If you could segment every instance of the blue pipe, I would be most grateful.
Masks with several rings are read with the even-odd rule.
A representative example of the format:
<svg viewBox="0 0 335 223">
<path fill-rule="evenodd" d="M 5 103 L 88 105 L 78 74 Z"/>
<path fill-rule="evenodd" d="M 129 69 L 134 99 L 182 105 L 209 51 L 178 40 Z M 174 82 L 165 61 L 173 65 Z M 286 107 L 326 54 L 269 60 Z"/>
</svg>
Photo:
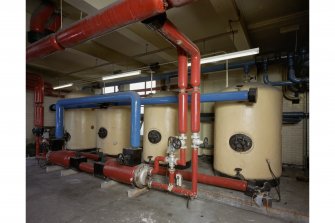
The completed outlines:
<svg viewBox="0 0 335 223">
<path fill-rule="evenodd" d="M 294 57 L 292 53 L 291 52 L 288 56 L 288 69 L 289 67 L 288 74 L 288 79 L 292 82 L 296 84 L 304 83 L 310 81 L 307 79 L 302 79 L 296 78 L 295 74 L 294 63 Z"/>
<path fill-rule="evenodd" d="M 97 104 L 115 102 L 131 102 L 131 146 L 134 148 L 138 148 L 140 145 L 140 118 L 141 116 L 140 111 L 141 101 L 140 96 L 135 92 L 129 91 L 127 92 L 121 92 L 110 94 L 91 96 L 87 97 L 77 98 L 64 99 L 57 101 L 56 106 L 56 138 L 63 138 L 64 127 L 63 126 L 64 108 L 67 106 L 80 106 L 89 107 L 93 104 Z"/>
<path fill-rule="evenodd" d="M 249 91 L 238 91 L 234 92 L 229 92 L 209 93 L 201 94 L 200 99 L 202 103 L 209 102 L 214 102 L 235 101 L 247 101 L 249 96 Z M 166 96 L 164 97 L 157 97 L 145 98 L 141 98 L 141 105 L 165 104 L 173 104 L 178 103 L 178 96 Z M 96 104 L 89 104 L 85 105 L 68 105 L 64 106 L 64 109 L 91 108 L 99 108 L 101 107 Z M 118 105 L 129 105 L 129 103 L 127 102 L 122 102 L 117 103 L 113 103 L 113 105 L 117 106 Z M 188 101 L 190 104 L 191 100 L 191 96 L 188 96 Z"/>
<path fill-rule="evenodd" d="M 200 99 L 201 103 L 210 102 L 214 102 L 235 101 L 248 101 L 249 99 L 249 91 L 238 91 L 234 92 L 227 92 L 213 93 L 201 94 Z M 141 100 L 141 104 L 143 105 L 164 104 L 169 104 L 178 103 L 178 96 L 168 96 L 164 97 L 160 97 L 142 98 Z M 191 100 L 191 96 L 188 97 L 188 101 L 190 104 Z"/>
<path fill-rule="evenodd" d="M 105 87 L 116 86 L 127 84 L 134 83 L 149 81 L 151 80 L 150 77 L 139 77 L 139 78 L 128 80 L 105 83 Z M 213 72 L 221 71 L 226 69 L 226 65 L 224 64 L 218 64 L 218 65 L 203 67 L 202 65 L 201 70 L 201 74 L 203 74 Z M 153 80 L 162 80 L 164 79 L 177 77 L 178 75 L 177 71 L 171 71 L 173 72 L 168 72 L 160 74 L 153 75 Z M 240 62 L 228 65 L 228 69 L 233 69 L 244 68 L 244 66 L 251 66 L 256 64 L 256 62 L 254 61 L 248 61 L 242 63 Z M 190 75 L 190 67 L 188 70 L 188 74 Z"/>
<path fill-rule="evenodd" d="M 268 61 L 266 57 L 263 62 L 263 82 L 268 85 L 275 86 L 284 86 L 293 85 L 294 83 L 290 81 L 283 81 L 273 82 L 269 80 L 268 73 Z"/>
</svg>

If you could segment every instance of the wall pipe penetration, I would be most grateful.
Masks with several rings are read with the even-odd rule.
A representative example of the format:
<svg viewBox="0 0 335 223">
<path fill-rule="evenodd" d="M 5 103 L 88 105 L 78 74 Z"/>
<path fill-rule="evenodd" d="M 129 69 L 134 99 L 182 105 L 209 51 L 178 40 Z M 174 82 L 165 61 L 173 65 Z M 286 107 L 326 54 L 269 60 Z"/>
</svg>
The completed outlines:
<svg viewBox="0 0 335 223">
<path fill-rule="evenodd" d="M 138 148 L 140 145 L 140 96 L 135 92 L 128 91 L 130 92 L 120 92 L 112 94 L 100 95 L 87 97 L 77 98 L 64 99 L 60 100 L 56 103 L 56 138 L 63 138 L 64 129 L 63 125 L 64 107 L 69 106 L 75 106 L 73 105 L 83 106 L 88 105 L 88 108 L 92 104 L 97 104 L 115 102 L 130 102 L 131 104 L 131 146 L 134 148 Z"/>
</svg>

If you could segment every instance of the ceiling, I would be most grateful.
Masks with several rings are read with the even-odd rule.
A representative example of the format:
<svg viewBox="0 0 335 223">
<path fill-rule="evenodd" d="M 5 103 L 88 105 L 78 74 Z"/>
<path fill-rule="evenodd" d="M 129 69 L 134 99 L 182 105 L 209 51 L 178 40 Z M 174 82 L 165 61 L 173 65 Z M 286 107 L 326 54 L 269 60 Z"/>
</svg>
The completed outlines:
<svg viewBox="0 0 335 223">
<path fill-rule="evenodd" d="M 309 38 L 309 5 L 307 0 L 284 1 L 280 0 L 198 0 L 191 4 L 178 8 L 170 9 L 167 13 L 169 19 L 186 35 L 197 44 L 203 56 L 220 52 L 232 52 L 260 46 L 260 54 L 283 51 L 292 51 L 303 46 L 308 46 Z M 101 81 L 101 77 L 119 70 L 125 71 L 138 68 L 143 68 L 157 62 L 162 64 L 158 73 L 176 69 L 176 50 L 166 41 L 156 33 L 146 28 L 143 24 L 139 22 L 95 39 L 65 50 L 57 52 L 42 59 L 35 59 L 27 64 L 27 71 L 42 74 L 47 81 L 54 85 L 72 82 L 77 86 L 82 86 L 97 81 Z M 77 21 L 116 1 L 117 0 L 62 0 L 63 28 L 70 26 L 73 22 Z M 33 11 L 38 7 L 40 0 L 26 0 L 26 28 L 29 32 L 30 17 Z M 297 31 L 285 32 L 291 27 L 298 27 Z M 60 9 L 60 0 L 55 2 Z"/>
</svg>

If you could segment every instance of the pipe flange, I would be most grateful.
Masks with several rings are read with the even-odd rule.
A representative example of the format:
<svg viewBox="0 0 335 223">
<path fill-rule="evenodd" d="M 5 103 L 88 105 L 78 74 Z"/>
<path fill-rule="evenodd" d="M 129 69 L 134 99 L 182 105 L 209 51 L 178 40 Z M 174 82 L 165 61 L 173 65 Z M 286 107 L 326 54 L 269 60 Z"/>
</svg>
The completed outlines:
<svg viewBox="0 0 335 223">
<path fill-rule="evenodd" d="M 135 170 L 134 175 L 133 183 L 136 187 L 140 188 L 144 188 L 144 187 L 148 186 L 148 184 L 150 180 L 150 176 L 152 169 L 153 168 L 146 164 L 142 164 Z"/>
</svg>

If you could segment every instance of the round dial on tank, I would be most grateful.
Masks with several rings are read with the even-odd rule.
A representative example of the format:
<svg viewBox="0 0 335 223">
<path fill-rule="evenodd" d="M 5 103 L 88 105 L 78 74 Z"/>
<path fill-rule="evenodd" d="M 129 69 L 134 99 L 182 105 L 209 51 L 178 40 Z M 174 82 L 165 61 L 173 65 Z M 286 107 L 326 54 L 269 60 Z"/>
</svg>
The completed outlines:
<svg viewBox="0 0 335 223">
<path fill-rule="evenodd" d="M 156 144 L 160 142 L 161 140 L 161 135 L 159 131 L 155 130 L 151 130 L 148 134 L 148 139 L 151 143 Z"/>
<path fill-rule="evenodd" d="M 102 127 L 101 127 L 98 132 L 99 137 L 101 138 L 105 138 L 107 136 L 108 132 L 106 128 Z"/>
<path fill-rule="evenodd" d="M 236 134 L 232 136 L 231 136 L 229 140 L 230 147 L 237 152 L 245 152 L 252 148 L 252 139 L 248 136 L 244 134 Z"/>
</svg>

